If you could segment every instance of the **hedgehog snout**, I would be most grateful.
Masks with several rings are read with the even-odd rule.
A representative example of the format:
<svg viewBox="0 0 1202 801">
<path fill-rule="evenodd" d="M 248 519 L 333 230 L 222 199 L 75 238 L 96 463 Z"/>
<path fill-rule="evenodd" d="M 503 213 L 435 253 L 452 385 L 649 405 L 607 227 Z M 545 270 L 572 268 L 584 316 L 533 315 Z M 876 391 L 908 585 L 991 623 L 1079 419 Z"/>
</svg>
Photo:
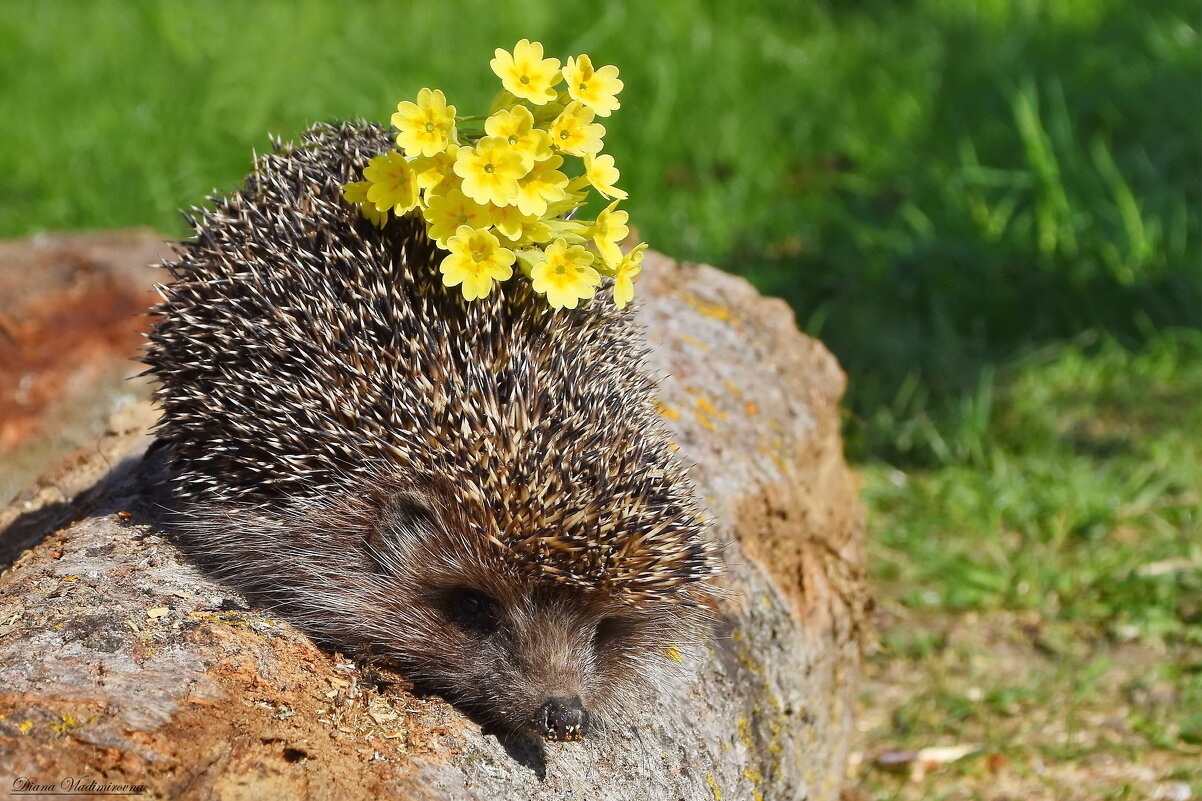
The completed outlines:
<svg viewBox="0 0 1202 801">
<path fill-rule="evenodd" d="M 590 717 L 579 696 L 549 698 L 538 708 L 533 722 L 536 729 L 546 740 L 567 741 L 581 740 L 588 732 Z"/>
</svg>

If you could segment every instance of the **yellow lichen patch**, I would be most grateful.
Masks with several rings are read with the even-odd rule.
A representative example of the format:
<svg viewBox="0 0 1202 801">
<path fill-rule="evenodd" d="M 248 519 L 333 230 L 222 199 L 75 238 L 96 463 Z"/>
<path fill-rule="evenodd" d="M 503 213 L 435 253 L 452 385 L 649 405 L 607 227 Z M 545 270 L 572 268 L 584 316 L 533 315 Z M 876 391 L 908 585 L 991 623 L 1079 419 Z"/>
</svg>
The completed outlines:
<svg viewBox="0 0 1202 801">
<path fill-rule="evenodd" d="M 667 419 L 676 421 L 680 419 L 680 413 L 676 410 L 657 399 L 656 408 L 658 414 Z"/>
<path fill-rule="evenodd" d="M 77 575 L 69 575 L 61 578 L 64 581 L 75 581 L 80 577 Z"/>
<path fill-rule="evenodd" d="M 703 315 L 719 320 L 724 322 L 734 320 L 734 316 L 725 307 L 703 299 L 691 293 L 686 293 L 684 297 L 686 303 Z"/>
<path fill-rule="evenodd" d="M 71 729 L 77 726 L 81 723 L 69 715 L 64 715 L 60 722 L 51 724 L 51 729 L 60 736 L 65 734 Z"/>
<path fill-rule="evenodd" d="M 782 474 L 787 474 L 791 472 L 791 454 L 785 449 L 784 444 L 781 439 L 777 437 L 772 437 L 765 446 L 762 438 L 759 451 L 762 455 L 767 456 L 776 466 Z"/>
<path fill-rule="evenodd" d="M 710 349 L 709 345 L 688 334 L 681 335 L 681 340 L 687 344 L 695 347 L 706 352 Z"/>
<path fill-rule="evenodd" d="M 705 397 L 697 396 L 695 400 L 696 409 L 695 416 L 698 421 L 702 426 L 711 431 L 716 430 L 716 425 L 715 420 L 720 421 L 726 419 L 726 414 L 715 408 Z"/>
<path fill-rule="evenodd" d="M 240 623 L 245 623 L 246 619 L 243 615 L 233 610 L 220 611 L 220 612 L 200 611 L 190 612 L 186 616 L 189 621 L 209 622 Z"/>
<path fill-rule="evenodd" d="M 738 720 L 737 726 L 740 739 L 749 750 L 754 750 L 754 744 L 752 740 L 751 733 L 750 722 L 748 718 L 744 717 Z"/>
<path fill-rule="evenodd" d="M 743 395 L 743 391 L 738 386 L 728 379 L 724 379 L 723 382 L 724 386 L 734 395 L 741 398 Z"/>
<path fill-rule="evenodd" d="M 673 644 L 668 646 L 664 649 L 664 654 L 670 659 L 678 663 L 683 663 L 683 659 L 677 646 Z"/>
<path fill-rule="evenodd" d="M 764 672 L 764 668 L 752 658 L 749 649 L 745 648 L 740 648 L 737 653 L 737 660 L 753 673 L 763 676 Z"/>
<path fill-rule="evenodd" d="M 760 788 L 762 783 L 762 776 L 758 766 L 749 766 L 744 768 L 743 775 L 753 784 L 753 796 L 756 801 L 763 801 L 764 797 Z"/>
<path fill-rule="evenodd" d="M 776 757 L 778 762 L 780 756 L 783 751 L 783 745 L 780 738 L 781 726 L 780 720 L 775 716 L 770 722 L 770 726 L 772 735 L 767 745 L 769 753 Z"/>
<path fill-rule="evenodd" d="M 206 612 L 193 612 L 186 615 L 189 621 L 213 623 L 219 623 L 237 627 L 248 627 L 251 621 L 244 616 L 232 610 L 218 613 Z"/>
<path fill-rule="evenodd" d="M 745 411 L 748 416 L 756 416 L 759 412 L 757 404 L 750 401 L 745 404 Z"/>
<path fill-rule="evenodd" d="M 715 800 L 716 801 L 721 801 L 723 795 L 711 771 L 707 771 L 706 779 Z"/>
<path fill-rule="evenodd" d="M 727 414 L 717 409 L 704 397 L 697 397 L 696 404 L 699 409 L 707 414 L 711 415 L 720 420 L 726 420 Z"/>
<path fill-rule="evenodd" d="M 758 764 L 745 766 L 743 774 L 753 785 L 753 794 L 756 799 L 763 799 L 762 790 L 763 774 Z M 766 746 L 773 759 L 772 773 L 776 774 L 779 770 L 780 753 L 783 749 L 779 736 L 781 728 L 778 722 L 773 728 L 772 740 Z M 738 731 L 740 739 L 751 754 L 756 752 L 749 718 L 741 718 L 738 722 Z M 753 709 L 753 715 L 760 717 L 764 711 L 758 706 Z M 774 704 L 779 702 L 772 698 Z M 776 717 L 780 717 L 779 710 Z"/>
<path fill-rule="evenodd" d="M 773 775 L 779 774 L 781 758 L 784 748 L 782 733 L 787 727 L 787 723 L 782 705 L 778 696 L 770 687 L 764 687 L 763 696 L 771 708 L 768 720 L 768 724 L 770 731 L 770 736 L 766 748 L 773 758 Z"/>
<path fill-rule="evenodd" d="M 33 725 L 32 721 L 28 720 L 22 722 L 18 725 L 18 729 L 23 733 L 28 733 L 32 729 Z"/>
</svg>

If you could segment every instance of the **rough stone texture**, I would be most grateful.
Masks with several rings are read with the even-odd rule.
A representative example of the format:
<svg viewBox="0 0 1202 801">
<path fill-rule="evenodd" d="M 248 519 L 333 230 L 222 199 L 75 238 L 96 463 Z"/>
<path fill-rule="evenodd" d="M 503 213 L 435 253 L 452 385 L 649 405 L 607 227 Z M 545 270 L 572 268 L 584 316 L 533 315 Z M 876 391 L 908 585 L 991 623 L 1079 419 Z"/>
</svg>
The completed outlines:
<svg viewBox="0 0 1202 801">
<path fill-rule="evenodd" d="M 167 250 L 160 237 L 147 230 L 126 232 L 36 236 L 23 240 L 0 243 L 0 504 L 8 503 L 14 494 L 81 445 L 96 440 L 116 406 L 134 394 L 124 381 L 141 371 L 128 357 L 140 347 L 140 336 L 150 321 L 141 315 L 155 298 L 151 285 L 159 277 L 149 265 Z"/>
<path fill-rule="evenodd" d="M 0 514 L 0 551 L 16 532 L 50 534 L 0 576 L 0 787 L 7 793 L 21 775 L 47 784 L 82 774 L 107 783 L 144 784 L 150 797 L 183 798 L 648 799 L 835 799 L 841 784 L 859 656 L 859 621 L 864 602 L 861 506 L 839 445 L 837 405 L 845 379 L 828 351 L 798 333 L 785 303 L 760 297 L 746 282 L 703 266 L 683 266 L 650 253 L 639 286 L 642 317 L 654 346 L 653 368 L 664 373 L 661 410 L 674 428 L 715 518 L 715 535 L 726 545 L 728 614 L 700 676 L 602 740 L 547 745 L 541 753 L 496 740 L 436 697 L 415 698 L 399 675 L 363 669 L 318 649 L 288 624 L 263 614 L 186 562 L 160 529 L 153 495 L 146 490 L 157 470 L 153 455 L 143 461 L 155 412 L 144 402 L 127 403 L 104 436 Z M 70 503 L 44 490 L 47 485 L 70 489 Z M 77 521 L 54 532 L 59 520 Z"/>
</svg>

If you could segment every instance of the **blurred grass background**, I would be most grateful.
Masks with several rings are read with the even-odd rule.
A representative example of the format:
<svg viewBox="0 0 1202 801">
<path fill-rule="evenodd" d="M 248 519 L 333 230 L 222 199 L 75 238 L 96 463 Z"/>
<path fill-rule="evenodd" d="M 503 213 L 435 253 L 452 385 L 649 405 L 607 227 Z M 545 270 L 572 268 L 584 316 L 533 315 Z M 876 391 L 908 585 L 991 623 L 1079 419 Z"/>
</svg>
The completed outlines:
<svg viewBox="0 0 1202 801">
<path fill-rule="evenodd" d="M 1130 642 L 1169 658 L 1168 695 L 1120 740 L 1127 760 L 1153 750 L 1194 759 L 1202 742 L 1202 120 L 1202 14 L 1195 0 L 1017 0 L 610 2 L 165 2 L 64 1 L 0 3 L 0 235 L 141 224 L 184 236 L 177 210 L 238 182 L 271 131 L 288 138 L 315 120 L 360 117 L 381 120 L 421 86 L 441 87 L 461 110 L 484 109 L 496 86 L 487 64 L 493 49 L 529 36 L 561 58 L 584 52 L 623 71 L 622 111 L 606 122 L 632 219 L 651 246 L 678 257 L 715 263 L 790 301 L 802 327 L 825 341 L 851 376 L 846 429 L 849 456 L 864 475 L 872 529 L 872 569 L 885 607 L 918 614 L 931 632 L 965 614 L 1023 614 L 1087 649 L 1053 648 L 1046 686 L 1028 700 L 1027 711 L 1089 696 L 1073 666 Z M 878 660 L 925 670 L 947 638 L 904 629 L 886 632 Z M 934 703 L 923 725 L 886 723 L 867 747 L 962 727 L 964 710 Z M 1098 701 L 1112 707 L 1142 698 L 1128 682 Z M 986 708 L 979 737 L 1004 729 Z M 1041 759 L 1080 760 L 1081 754 L 1054 754 L 1035 743 Z M 866 779 L 864 793 L 887 792 Z"/>
</svg>

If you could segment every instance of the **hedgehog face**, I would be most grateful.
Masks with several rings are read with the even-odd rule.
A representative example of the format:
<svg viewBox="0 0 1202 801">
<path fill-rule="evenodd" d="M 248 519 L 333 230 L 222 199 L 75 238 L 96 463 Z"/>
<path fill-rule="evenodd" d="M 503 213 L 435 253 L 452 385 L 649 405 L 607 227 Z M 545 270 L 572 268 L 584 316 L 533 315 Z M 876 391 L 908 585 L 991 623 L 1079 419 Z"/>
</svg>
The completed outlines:
<svg viewBox="0 0 1202 801">
<path fill-rule="evenodd" d="M 365 618 L 379 623 L 359 633 L 369 654 L 399 666 L 408 675 L 498 728 L 513 732 L 535 733 L 549 740 L 576 740 L 629 705 L 656 675 L 655 665 L 670 670 L 669 649 L 681 633 L 682 611 L 662 603 L 634 609 L 598 591 L 533 577 L 516 569 L 498 544 L 455 530 L 455 517 L 422 493 L 403 492 L 390 499 L 363 545 L 376 568 L 369 592 L 360 596 L 364 607 L 375 611 Z"/>
</svg>

